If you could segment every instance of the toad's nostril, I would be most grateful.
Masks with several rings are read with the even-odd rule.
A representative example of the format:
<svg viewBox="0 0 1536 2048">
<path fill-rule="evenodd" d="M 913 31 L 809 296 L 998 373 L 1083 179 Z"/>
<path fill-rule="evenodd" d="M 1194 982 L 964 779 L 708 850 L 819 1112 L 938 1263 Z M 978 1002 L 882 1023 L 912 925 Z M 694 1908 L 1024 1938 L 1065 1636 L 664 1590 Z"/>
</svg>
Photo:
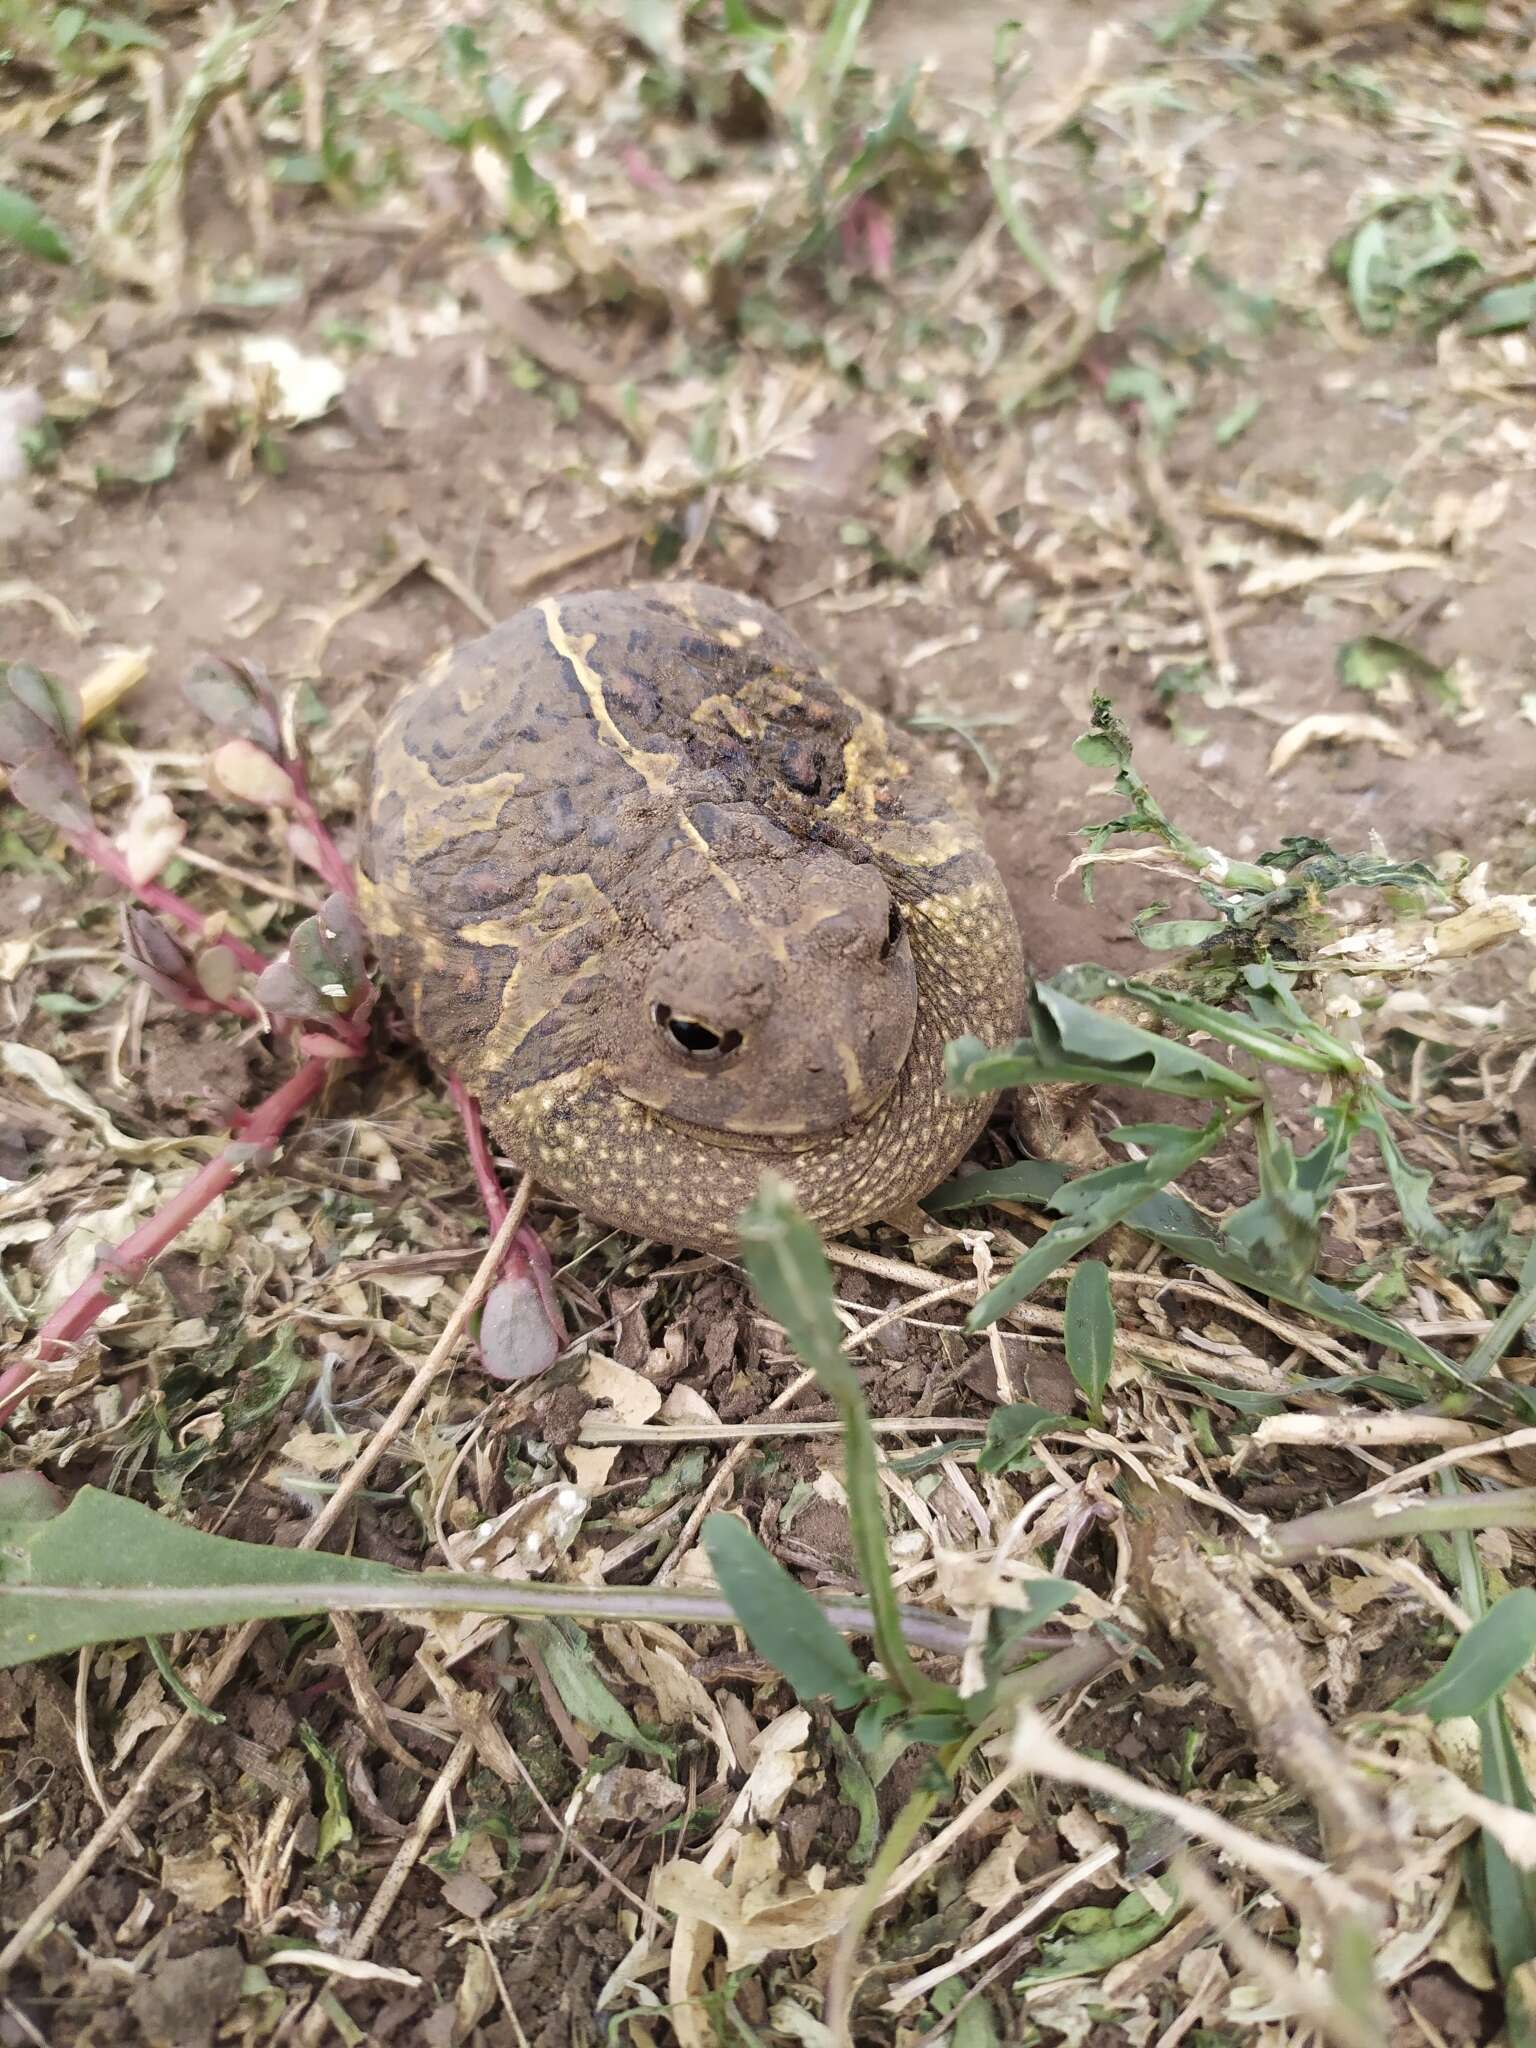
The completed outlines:
<svg viewBox="0 0 1536 2048">
<path fill-rule="evenodd" d="M 888 914 L 886 933 L 880 952 L 880 958 L 884 960 L 888 958 L 900 941 L 904 930 L 904 922 L 900 907 L 893 901 Z"/>
</svg>

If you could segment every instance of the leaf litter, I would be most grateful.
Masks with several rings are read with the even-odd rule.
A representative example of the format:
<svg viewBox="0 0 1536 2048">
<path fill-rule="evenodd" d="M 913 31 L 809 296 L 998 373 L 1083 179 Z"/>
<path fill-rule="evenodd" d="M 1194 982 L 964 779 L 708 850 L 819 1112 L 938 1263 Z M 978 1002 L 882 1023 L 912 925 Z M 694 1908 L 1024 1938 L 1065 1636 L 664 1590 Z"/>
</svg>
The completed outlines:
<svg viewBox="0 0 1536 2048">
<path fill-rule="evenodd" d="M 45 601 L 19 603 L 8 655 L 83 677 L 99 737 L 81 759 L 133 876 L 194 890 L 214 933 L 281 943 L 307 831 L 267 739 L 233 732 L 212 764 L 184 726 L 156 728 L 155 679 L 235 614 L 209 548 L 211 609 L 121 539 L 129 493 L 157 499 L 203 543 L 243 535 L 243 604 L 344 835 L 367 749 L 371 704 L 395 676 L 544 578 L 706 572 L 810 609 L 805 628 L 885 675 L 889 707 L 1022 820 L 1046 861 L 1013 877 L 1031 899 L 1094 811 L 1066 745 L 1112 678 L 1135 760 L 1097 725 L 1088 772 L 1123 780 L 1083 859 L 1110 908 L 1074 908 L 1053 970 L 1116 949 L 1112 981 L 1050 975 L 1026 1046 L 963 1050 L 1034 1089 L 932 1204 L 958 1235 L 835 1262 L 835 1296 L 789 1214 L 763 1209 L 753 1294 L 710 1262 L 670 1260 L 537 1209 L 577 1345 L 539 1377 L 432 1363 L 484 1227 L 440 1091 L 401 1057 L 332 1075 L 308 1120 L 222 1196 L 218 1240 L 182 1239 L 12 1424 L 12 1475 L 45 1470 L 76 1496 L 9 1502 L 7 1613 L 77 1642 L 78 1717 L 110 1800 L 150 1766 L 133 1820 L 149 1851 L 117 1896 L 88 1848 L 96 1810 L 60 1765 L 7 1833 L 7 1999 L 75 2031 L 101 2014 L 65 1900 L 93 1912 L 103 1946 L 172 2002 L 186 1955 L 240 1944 L 193 2012 L 237 2036 L 667 2041 L 1528 2037 L 1532 982 L 1528 811 L 1481 804 L 1421 825 L 1408 798 L 1352 820 L 1378 755 L 1436 776 L 1469 641 L 1492 762 L 1529 695 L 1530 654 L 1481 614 L 1532 450 L 1524 280 L 1499 281 L 1496 205 L 1421 113 L 1426 78 L 1474 124 L 1496 201 L 1522 189 L 1518 133 L 1486 85 L 1510 32 L 1497 6 L 1403 43 L 1309 9 L 1189 9 L 1135 36 L 1031 40 L 1005 14 L 950 52 L 850 5 L 56 11 L 6 30 L 25 43 L 25 87 L 2 103 L 27 188 L 0 228 L 27 259 L 13 341 L 26 472 L 3 485 L 0 526 Z M 99 1218 L 111 1236 L 184 1183 L 212 1149 L 205 1124 L 154 1108 L 139 1083 L 168 1020 L 144 995 L 109 991 L 113 909 L 37 821 L 7 810 L 1 879 L 27 950 L 6 966 L 6 1341 L 24 1346 Z M 1314 233 L 1297 165 L 1295 255 L 1227 239 L 1207 160 L 1247 174 L 1235 137 L 1255 58 L 1278 67 L 1353 182 Z M 1268 337 L 1316 311 L 1315 406 L 1351 371 L 1350 407 L 1408 438 L 1339 461 L 1265 462 L 1291 403 Z M 352 517 L 403 446 L 420 474 L 484 460 L 475 515 Z M 21 1645 L 0 1697 L 4 1741 L 28 1764 L 49 1758 L 55 1666 Z M 418 1573 L 536 1586 L 551 1600 L 516 1625 L 426 1604 Z M 63 490 L 103 514 L 74 570 L 24 558 Z M 172 1606 L 164 1543 L 219 1535 L 224 1571 Z M 1121 907 L 1173 895 L 1163 953 L 1125 950 Z M 440 1852 L 485 1887 L 474 1941 L 430 1859 Z M 1456 435 L 1491 497 L 1441 488 L 1437 435 Z M 1389 193 L 1354 175 L 1386 117 L 1400 163 Z M 50 1904 L 42 1845 L 85 1852 L 71 1890 Z M 1312 651 L 1306 674 L 1264 650 L 1276 623 Z M 60 1519 L 86 1519 L 84 1560 L 60 1567 Z M 380 1603 L 325 1622 L 342 1578 Z M 274 1558 L 321 1604 L 271 1594 Z M 1369 78 L 1329 42 L 1364 35 Z"/>
</svg>

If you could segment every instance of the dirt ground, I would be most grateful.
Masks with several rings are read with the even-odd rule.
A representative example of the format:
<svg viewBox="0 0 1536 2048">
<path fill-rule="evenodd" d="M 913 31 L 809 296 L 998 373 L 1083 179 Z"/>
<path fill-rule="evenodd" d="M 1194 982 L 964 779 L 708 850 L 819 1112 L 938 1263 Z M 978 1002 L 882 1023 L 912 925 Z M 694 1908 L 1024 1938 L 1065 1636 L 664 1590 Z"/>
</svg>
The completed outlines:
<svg viewBox="0 0 1536 2048">
<path fill-rule="evenodd" d="M 1113 699 L 1164 809 L 1205 842 L 1250 859 L 1295 834 L 1417 861 L 1464 853 L 1508 891 L 1536 883 L 1536 29 L 1496 0 L 1470 34 L 1414 5 L 874 3 L 856 49 L 861 137 L 917 66 L 916 135 L 867 199 L 824 214 L 806 163 L 857 147 L 812 98 L 799 148 L 682 21 L 718 7 L 332 3 L 235 12 L 148 0 L 142 48 L 59 27 L 67 8 L 0 8 L 0 129 L 11 169 L 75 254 L 50 264 L 0 239 L 0 404 L 38 395 L 21 464 L 0 414 L 0 653 L 84 683 L 122 648 L 143 676 L 98 728 L 92 794 L 120 810 L 154 773 L 194 817 L 200 901 L 250 907 L 252 870 L 275 891 L 249 928 L 279 927 L 307 879 L 252 815 L 209 801 L 180 677 L 209 648 L 260 661 L 300 699 L 327 811 L 345 851 L 382 708 L 438 652 L 537 595 L 689 572 L 782 608 L 846 683 L 919 732 L 981 808 L 1037 970 L 1146 960 L 1130 928 L 1147 877 L 1106 867 L 1090 904 L 1063 871 L 1115 797 L 1071 751 L 1097 693 Z M 648 1729 L 701 1715 L 664 1768 L 569 1712 L 540 1659 L 486 1647 L 455 1675 L 500 1693 L 528 1784 L 467 1775 L 356 1975 L 328 1968 L 382 1882 L 454 1737 L 394 1628 L 367 1624 L 360 1654 L 389 1703 L 390 1749 L 352 1711 L 345 1657 L 306 1625 L 268 1626 L 217 1726 L 199 1728 L 0 1995 L 0 2042 L 404 2041 L 506 2048 L 594 2042 L 820 2041 L 790 1993 L 810 1978 L 809 1949 L 715 1971 L 704 2007 L 675 2020 L 665 1970 L 613 1979 L 643 1940 L 657 1859 L 706 1846 L 787 1694 L 732 1638 L 598 1631 L 610 1684 Z M 477 1242 L 473 1193 L 451 1118 L 405 1051 L 302 1135 L 218 1272 L 195 1247 L 165 1265 L 152 1313 L 119 1329 L 104 1384 L 43 1417 L 17 1461 L 198 1511 L 227 1534 L 295 1543 L 308 1508 L 272 1477 L 281 1447 L 372 1426 L 392 1367 L 425 1351 Z M 205 1135 L 271 1074 L 270 1055 L 162 1017 L 123 1024 L 110 927 L 8 812 L 0 850 L 0 1024 L 78 1069 L 129 1125 Z M 47 1892 L 178 1712 L 142 1654 L 118 1650 L 0 1674 L 6 1932 Z M 548 1219 L 582 1325 L 663 1394 L 685 1385 L 721 1424 L 754 1418 L 795 1374 L 730 1270 L 601 1250 L 559 1214 Z M 439 1480 L 456 1530 L 552 1475 L 592 1399 L 578 1378 L 483 1407 L 467 1373 L 358 1526 L 359 1551 L 418 1566 Z M 1217 2043 L 1316 2039 L 1296 2016 L 1246 2018 L 1170 1937 L 1136 1977 L 978 2001 L 954 2042 Z M 1166 1765 L 1198 1723 L 1196 1793 L 1315 1849 L 1313 1816 L 1273 1780 L 1185 1650 L 1146 1697 L 1117 1675 L 1077 1708 L 1076 1739 L 1127 1769 Z M 123 1199 L 130 1168 L 86 1157 L 68 1111 L 22 1088 L 0 1117 L 0 1173 L 35 1194 L 49 1234 L 0 1236 L 9 1288 L 27 1306 L 75 1218 Z M 911 1976 L 961 1941 L 976 1867 L 1017 1834 L 1016 1883 L 1055 1868 L 1054 1821 L 1005 1802 L 891 1924 L 882 1966 Z M 820 1447 L 792 1441 L 746 1467 L 737 1496 L 792 1567 L 828 1583 L 848 1561 L 847 1520 Z M 952 1413 L 996 1398 L 991 1362 L 939 1314 L 889 1331 L 870 1398 L 886 1416 Z M 1487 1966 L 1427 1937 L 1391 1990 L 1393 2043 L 1485 2040 L 1496 2018 Z M 855 1829 L 823 1715 L 779 1827 L 786 1870 L 844 1883 Z M 651 1525 L 657 1561 L 705 1484 L 704 1452 L 627 1451 L 602 1501 L 605 1541 Z M 1291 1611 L 1337 1715 L 1387 1705 L 1411 1680 L 1379 1609 L 1348 1647 L 1302 1604 Z M 1299 1510 L 1367 1483 L 1352 1452 L 1253 1466 L 1228 1489 L 1257 1513 Z M 289 1324 L 321 1366 L 244 1437 L 217 1418 Z M 518 90 L 528 149 L 491 146 L 464 35 Z M 638 1778 L 628 1814 L 562 1823 L 579 1781 L 620 1759 Z M 1386 223 L 1367 313 L 1332 258 L 1372 218 Z M 867 2001 L 860 2042 L 928 2040 L 948 2006 L 891 2014 Z M 1501 955 L 1468 980 L 1466 1001 L 1518 1003 L 1531 967 Z M 1060 1350 L 1028 1344 L 1021 1398 L 1064 1399 Z M 795 91 L 817 40 L 794 9 L 776 85 Z M 1484 334 L 1469 307 L 1525 291 L 1527 318 Z M 321 1849 L 334 1788 L 299 1729 L 326 1754 L 351 1834 Z M 879 1274 L 839 1275 L 865 1314 L 888 1299 Z M 1193 1307 L 1182 1328 L 1233 1337 L 1227 1310 Z M 969 1528 L 952 1501 L 935 1515 L 941 1550 Z M 1132 1896 L 1106 1880 L 1068 1903 L 1098 1909 Z M 228 89 L 197 99 L 216 43 Z M 1074 1807 L 1074 1854 L 1105 1818 Z M 1114 1556 L 1083 1556 L 1107 1594 Z M 265 373 L 248 349 L 292 344 Z"/>
</svg>

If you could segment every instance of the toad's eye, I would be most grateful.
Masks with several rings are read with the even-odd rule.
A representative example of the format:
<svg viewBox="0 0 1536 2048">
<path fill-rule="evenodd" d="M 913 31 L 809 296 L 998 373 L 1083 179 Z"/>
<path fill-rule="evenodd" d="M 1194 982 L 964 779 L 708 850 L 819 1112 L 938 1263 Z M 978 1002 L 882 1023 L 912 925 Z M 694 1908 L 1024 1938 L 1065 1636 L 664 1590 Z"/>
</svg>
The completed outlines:
<svg viewBox="0 0 1536 2048">
<path fill-rule="evenodd" d="M 653 1019 L 657 1028 L 672 1047 L 694 1062 L 719 1061 L 742 1044 L 742 1033 L 734 1028 L 720 1031 L 694 1018 L 677 1014 L 666 1004 L 658 1003 L 653 1006 Z"/>
<path fill-rule="evenodd" d="M 880 955 L 881 960 L 887 959 L 901 939 L 904 929 L 904 923 L 899 906 L 893 902 L 889 911 L 886 935 L 881 948 Z"/>
</svg>

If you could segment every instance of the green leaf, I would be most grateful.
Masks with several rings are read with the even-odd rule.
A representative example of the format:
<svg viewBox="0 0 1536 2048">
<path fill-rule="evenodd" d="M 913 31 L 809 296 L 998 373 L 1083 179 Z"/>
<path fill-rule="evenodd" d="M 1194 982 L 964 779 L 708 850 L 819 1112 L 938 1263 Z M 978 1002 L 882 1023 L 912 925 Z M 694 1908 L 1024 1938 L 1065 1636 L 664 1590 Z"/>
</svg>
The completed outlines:
<svg viewBox="0 0 1536 2048">
<path fill-rule="evenodd" d="M 1227 1221 L 1224 1234 L 1229 1247 L 1260 1270 L 1277 1273 L 1291 1285 L 1305 1285 L 1316 1267 L 1323 1219 L 1349 1168 L 1351 1140 L 1358 1128 L 1358 1116 L 1347 1108 L 1318 1112 L 1328 1125 L 1328 1137 L 1308 1155 L 1298 1157 L 1267 1109 L 1258 1122 L 1258 1151 L 1261 1193 Z"/>
<path fill-rule="evenodd" d="M 354 1832 L 350 1817 L 344 1776 L 341 1766 L 311 1727 L 303 1722 L 297 1731 L 304 1747 L 321 1772 L 324 1807 L 319 1826 L 315 1860 L 323 1863 L 336 1848 L 352 1840 Z"/>
<path fill-rule="evenodd" d="M 842 1331 L 836 1315 L 830 1270 L 814 1229 L 799 1210 L 786 1183 L 765 1172 L 758 1197 L 743 1214 L 738 1225 L 743 1261 L 755 1291 L 769 1313 L 783 1325 L 795 1350 L 836 1404 L 844 1429 L 844 1456 L 851 1529 L 857 1562 L 871 1608 L 876 1655 L 896 1688 L 912 1706 L 948 1710 L 955 1702 L 953 1691 L 926 1678 L 913 1663 L 902 1632 L 887 1546 L 875 1440 L 857 1376 L 842 1349 Z"/>
<path fill-rule="evenodd" d="M 1180 919 L 1162 920 L 1139 915 L 1132 921 L 1135 935 L 1141 944 L 1151 951 L 1171 951 L 1188 949 L 1218 936 L 1227 928 L 1220 920 Z"/>
<path fill-rule="evenodd" d="M 501 1614 L 514 1618 L 580 1615 L 606 1620 L 720 1620 L 725 1606 L 714 1595 L 665 1595 L 652 1588 L 557 1586 L 490 1579 L 477 1573 L 401 1571 L 370 1561 L 233 1541 L 186 1526 L 140 1503 L 84 1486 L 62 1510 L 55 1489 L 27 1474 L 0 1475 L 0 1669 L 96 1643 L 112 1643 L 258 1619 L 293 1619 L 332 1612 Z"/>
<path fill-rule="evenodd" d="M 1524 1586 L 1504 1595 L 1459 1639 L 1438 1674 L 1398 1702 L 1398 1711 L 1426 1713 L 1434 1721 L 1472 1717 L 1495 1700 L 1536 1655 L 1536 1591 Z"/>
<path fill-rule="evenodd" d="M 1336 672 L 1342 685 L 1372 696 L 1386 689 L 1397 676 L 1421 687 L 1440 704 L 1458 709 L 1461 696 L 1448 670 L 1406 645 L 1381 635 L 1363 635 L 1340 646 L 1336 656 Z"/>
<path fill-rule="evenodd" d="M 1388 331 L 1395 322 L 1397 294 L 1381 281 L 1388 269 L 1386 228 L 1381 218 L 1377 217 L 1365 223 L 1354 235 L 1349 246 L 1346 268 L 1346 278 L 1350 299 L 1360 325 L 1369 332 Z"/>
<path fill-rule="evenodd" d="M 1116 1315 L 1111 1297 L 1107 1266 L 1095 1259 L 1079 1263 L 1068 1286 L 1065 1310 L 1065 1347 L 1067 1362 L 1075 1382 L 1085 1396 L 1093 1423 L 1103 1423 L 1103 1398 L 1113 1368 Z"/>
<path fill-rule="evenodd" d="M 1220 1142 L 1229 1129 L 1228 1119 L 1220 1114 L 1194 1131 L 1180 1131 L 1180 1139 L 1153 1150 L 1145 1159 L 1111 1167 L 1067 1183 L 1053 1196 L 1050 1206 L 1063 1214 L 1063 1221 L 1052 1227 L 972 1309 L 965 1326 L 970 1333 L 985 1329 L 1018 1302 L 1028 1297 L 1054 1271 L 1131 1213 Z"/>
<path fill-rule="evenodd" d="M 814 59 L 814 67 L 829 106 L 835 102 L 852 61 L 873 0 L 836 0 L 830 18 Z"/>
<path fill-rule="evenodd" d="M 1066 1179 L 1065 1169 L 1052 1160 L 1023 1159 L 1001 1168 L 971 1172 L 946 1181 L 924 1200 L 922 1207 L 931 1213 L 940 1214 L 1002 1200 L 1044 1203 Z"/>
<path fill-rule="evenodd" d="M 675 1753 L 672 1748 L 644 1734 L 597 1673 L 586 1633 L 573 1624 L 542 1620 L 524 1622 L 517 1635 L 534 1645 L 562 1702 L 574 1718 L 626 1745 L 668 1759 Z"/>
<path fill-rule="evenodd" d="M 826 1734 L 837 1759 L 838 1788 L 842 1796 L 858 1814 L 858 1832 L 846 1858 L 852 1867 L 861 1868 L 869 1861 L 880 1832 L 876 1788 L 862 1756 L 837 1721 L 829 1717 L 826 1722 Z"/>
<path fill-rule="evenodd" d="M 1514 1293 L 1467 1359 L 1463 1369 L 1467 1379 L 1475 1383 L 1485 1379 L 1519 1336 L 1526 1323 L 1536 1317 L 1536 1238 L 1532 1238 L 1527 1248 Z"/>
<path fill-rule="evenodd" d="M 1111 404 L 1135 403 L 1141 405 L 1148 427 L 1159 436 L 1167 435 L 1186 406 L 1169 384 L 1152 368 L 1135 365 L 1127 365 L 1112 371 L 1104 386 L 1104 398 Z"/>
<path fill-rule="evenodd" d="M 756 1652 L 783 1674 L 803 1702 L 827 1697 L 839 1709 L 856 1706 L 869 1692 L 865 1676 L 845 1641 L 833 1629 L 810 1594 L 776 1561 L 749 1528 L 733 1516 L 715 1513 L 705 1520 L 701 1537 L 715 1577 Z"/>
<path fill-rule="evenodd" d="M 1380 1109 L 1373 1102 L 1362 1106 L 1361 1121 L 1376 1139 L 1401 1216 L 1413 1241 L 1427 1249 L 1438 1250 L 1444 1247 L 1452 1234 L 1431 1208 L 1428 1197 L 1433 1183 L 1429 1173 L 1410 1164 Z"/>
<path fill-rule="evenodd" d="M 368 1561 L 238 1543 L 163 1518 L 137 1503 L 85 1486 L 63 1512 L 46 1521 L 0 1525 L 0 1668 L 93 1643 L 116 1641 L 256 1618 L 283 1618 L 325 1610 L 322 1589 L 389 1588 L 398 1602 L 406 1588 L 422 1606 L 425 1588 L 410 1575 Z"/>
<path fill-rule="evenodd" d="M 1430 1371 L 1461 1383 L 1467 1377 L 1448 1359 L 1396 1323 L 1337 1288 L 1315 1279 L 1295 1286 L 1278 1275 L 1257 1270 L 1249 1260 L 1234 1253 L 1192 1206 L 1171 1190 L 1164 1189 L 1128 1217 L 1130 1225 L 1198 1267 L 1202 1266 L 1236 1283 L 1313 1314 L 1359 1336 L 1386 1347 Z"/>
<path fill-rule="evenodd" d="M 46 218 L 28 195 L 12 187 L 0 186 L 0 240 L 9 241 L 31 255 L 49 263 L 64 265 L 73 261 L 73 251 L 62 235 Z"/>
<path fill-rule="evenodd" d="M 1461 322 L 1464 333 L 1473 337 L 1522 329 L 1536 322 L 1536 279 L 1491 289 L 1474 300 Z"/>
<path fill-rule="evenodd" d="M 1261 408 L 1263 400 L 1256 394 L 1251 394 L 1238 402 L 1214 427 L 1213 436 L 1218 446 L 1226 447 L 1240 437 L 1252 423 Z"/>
<path fill-rule="evenodd" d="M 1080 966 L 1059 977 L 1072 997 L 1091 1004 L 1108 995 L 1131 998 L 1183 1033 L 1206 1033 L 1262 1061 L 1305 1072 L 1358 1071 L 1362 1060 L 1310 1020 L 1291 993 L 1288 978 L 1264 962 L 1243 969 L 1249 1016 L 1208 1003 L 1156 982 L 1123 977 L 1093 966 Z M 1232 1070 L 1223 1066 L 1217 1070 L 1230 1077 Z M 1147 1033 L 1160 1045 L 1168 1041 Z"/>
<path fill-rule="evenodd" d="M 1014 1981 L 1016 1989 L 1073 1976 L 1097 1976 L 1114 1963 L 1146 1949 L 1168 1927 L 1181 1909 L 1177 1901 L 1159 1914 L 1140 1893 L 1131 1892 L 1114 1907 L 1076 1907 L 1059 1916 L 1040 1940 L 1041 1964 Z"/>
<path fill-rule="evenodd" d="M 1028 1460 L 1030 1443 L 1046 1429 L 1073 1428 L 1071 1419 L 1029 1401 L 999 1405 L 989 1417 L 986 1437 L 977 1459 L 977 1470 L 984 1473 L 1002 1473 L 1017 1469 Z"/>
<path fill-rule="evenodd" d="M 954 1041 L 945 1051 L 950 1089 L 962 1095 L 984 1094 L 1012 1086 L 1071 1083 L 1143 1087 L 1191 1099 L 1257 1100 L 1262 1092 L 1259 1085 L 1215 1059 L 1092 1008 L 1048 984 L 1038 984 L 1031 999 L 1032 1038 L 998 1050 L 989 1050 L 972 1037 Z"/>
</svg>

